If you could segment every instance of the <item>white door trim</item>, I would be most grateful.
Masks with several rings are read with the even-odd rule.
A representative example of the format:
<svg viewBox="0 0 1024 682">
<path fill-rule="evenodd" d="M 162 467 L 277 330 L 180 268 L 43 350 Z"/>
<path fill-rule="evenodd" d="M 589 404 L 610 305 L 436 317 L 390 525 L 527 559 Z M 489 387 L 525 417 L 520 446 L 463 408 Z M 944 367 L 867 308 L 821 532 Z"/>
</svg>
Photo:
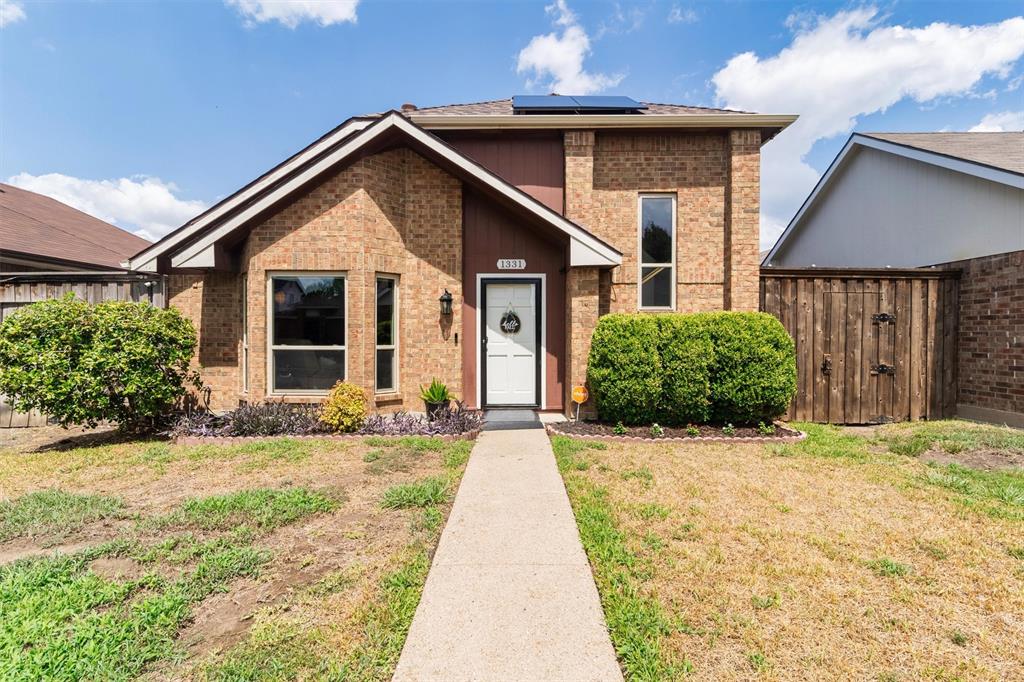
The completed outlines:
<svg viewBox="0 0 1024 682">
<path fill-rule="evenodd" d="M 476 325 L 474 341 L 475 345 L 476 379 L 476 404 L 478 408 L 482 408 L 482 379 L 481 336 L 484 332 L 483 309 L 481 304 L 482 284 L 482 279 L 539 279 L 541 288 L 540 297 L 541 338 L 540 343 L 540 410 L 547 409 L 546 388 L 546 330 L 547 290 L 546 273 L 536 273 L 516 272 L 514 273 L 476 273 Z"/>
</svg>

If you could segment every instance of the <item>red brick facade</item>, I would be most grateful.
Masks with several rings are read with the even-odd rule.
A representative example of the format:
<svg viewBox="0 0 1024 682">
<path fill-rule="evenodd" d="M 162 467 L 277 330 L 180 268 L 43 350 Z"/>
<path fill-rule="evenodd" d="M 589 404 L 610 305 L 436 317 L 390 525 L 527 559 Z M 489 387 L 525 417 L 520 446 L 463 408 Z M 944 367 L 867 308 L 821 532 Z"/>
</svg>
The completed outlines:
<svg viewBox="0 0 1024 682">
<path fill-rule="evenodd" d="M 236 251 L 239 273 L 214 272 L 204 275 L 173 275 L 169 287 L 169 300 L 195 322 L 200 336 L 199 363 L 216 409 L 272 397 L 267 385 L 267 286 L 269 272 L 338 271 L 346 276 L 347 378 L 374 394 L 374 276 L 387 273 L 399 277 L 399 392 L 374 398 L 375 408 L 420 410 L 419 385 L 439 376 L 458 397 L 476 388 L 462 385 L 464 354 L 455 344 L 462 324 L 464 287 L 476 286 L 464 271 L 462 182 L 409 149 L 400 149 L 368 155 L 295 198 L 253 227 Z M 565 392 L 584 382 L 591 335 L 600 314 L 637 310 L 638 194 L 646 192 L 670 193 L 677 197 L 676 309 L 682 312 L 730 309 L 756 310 L 758 286 L 759 132 L 647 133 L 572 131 L 565 133 L 565 214 L 623 253 L 623 265 L 607 270 L 591 267 L 569 268 L 565 276 L 565 309 L 546 312 L 565 320 Z M 439 313 L 438 298 L 445 288 L 454 295 L 454 314 L 446 320 Z M 242 315 L 243 285 L 248 330 L 247 353 L 243 350 Z M 317 400 L 317 396 L 289 396 L 288 400 Z M 461 343 L 477 343 L 464 333 Z"/>
<path fill-rule="evenodd" d="M 1011 422 L 1024 426 L 1024 251 L 1019 251 L 951 263 L 943 267 L 959 268 L 962 272 L 959 292 L 958 411 L 965 416 Z M 986 414 L 970 408 L 1009 414 Z"/>
</svg>

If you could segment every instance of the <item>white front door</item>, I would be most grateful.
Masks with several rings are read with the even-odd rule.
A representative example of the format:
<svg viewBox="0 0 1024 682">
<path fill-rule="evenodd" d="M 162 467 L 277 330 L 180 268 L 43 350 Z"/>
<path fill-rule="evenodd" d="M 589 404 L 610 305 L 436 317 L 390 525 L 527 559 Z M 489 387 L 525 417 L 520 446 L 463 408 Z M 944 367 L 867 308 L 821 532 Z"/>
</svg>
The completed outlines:
<svg viewBox="0 0 1024 682">
<path fill-rule="evenodd" d="M 485 365 L 484 384 L 486 405 L 538 405 L 538 336 L 539 314 L 537 307 L 537 282 L 503 283 L 499 281 L 484 282 L 483 294 L 485 302 L 484 316 L 485 320 L 483 351 Z"/>
</svg>

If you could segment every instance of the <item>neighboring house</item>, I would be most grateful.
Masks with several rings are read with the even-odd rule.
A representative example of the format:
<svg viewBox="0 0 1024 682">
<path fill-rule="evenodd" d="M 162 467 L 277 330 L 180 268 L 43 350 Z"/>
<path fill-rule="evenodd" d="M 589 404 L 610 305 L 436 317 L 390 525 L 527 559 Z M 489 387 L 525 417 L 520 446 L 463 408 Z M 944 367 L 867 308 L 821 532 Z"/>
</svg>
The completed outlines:
<svg viewBox="0 0 1024 682">
<path fill-rule="evenodd" d="M 121 263 L 133 254 L 150 245 L 148 241 L 51 198 L 0 182 L 0 272 L 75 271 L 122 270 Z"/>
<path fill-rule="evenodd" d="M 472 407 L 515 406 L 567 411 L 571 386 L 584 383 L 591 334 L 601 314 L 642 310 L 756 310 L 758 302 L 758 229 L 760 148 L 796 117 L 635 102 L 626 98 L 517 97 L 498 101 L 403 110 L 352 118 L 130 260 L 131 269 L 170 274 L 169 301 L 193 319 L 201 337 L 198 359 L 216 409 L 264 399 L 317 400 L 341 377 L 366 388 L 376 409 L 422 410 L 418 387 L 437 376 Z"/>
<path fill-rule="evenodd" d="M 963 416 L 1024 426 L 1024 133 L 854 133 L 763 261 L 767 273 L 770 268 L 818 267 L 867 268 L 934 267 L 960 269 L 957 413 Z"/>
</svg>

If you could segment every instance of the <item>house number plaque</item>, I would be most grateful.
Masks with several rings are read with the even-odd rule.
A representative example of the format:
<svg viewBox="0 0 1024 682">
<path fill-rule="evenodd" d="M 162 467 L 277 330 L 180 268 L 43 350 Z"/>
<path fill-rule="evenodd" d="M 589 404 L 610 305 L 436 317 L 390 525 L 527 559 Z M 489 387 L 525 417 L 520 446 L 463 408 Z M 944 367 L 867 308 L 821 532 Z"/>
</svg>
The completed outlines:
<svg viewBox="0 0 1024 682">
<path fill-rule="evenodd" d="M 497 270 L 526 270 L 526 259 L 497 259 Z"/>
</svg>

